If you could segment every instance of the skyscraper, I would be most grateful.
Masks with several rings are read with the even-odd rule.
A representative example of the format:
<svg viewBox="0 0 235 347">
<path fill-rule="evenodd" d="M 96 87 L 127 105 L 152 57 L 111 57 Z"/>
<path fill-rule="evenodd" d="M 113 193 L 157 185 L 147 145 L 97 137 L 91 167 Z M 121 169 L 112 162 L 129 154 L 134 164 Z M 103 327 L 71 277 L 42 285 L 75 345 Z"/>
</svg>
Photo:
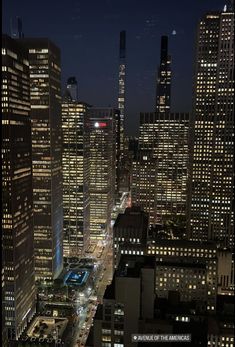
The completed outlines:
<svg viewBox="0 0 235 347">
<path fill-rule="evenodd" d="M 189 150 L 189 114 L 185 113 L 160 113 L 141 113 L 140 118 L 139 150 L 148 150 L 152 151 L 152 156 L 157 162 L 156 185 L 155 192 L 152 186 L 152 195 L 155 194 L 155 212 L 148 211 L 150 215 L 150 223 L 156 222 L 161 223 L 180 215 L 186 217 L 186 204 L 188 172 Z M 152 165 L 152 158 L 149 165 Z M 143 167 L 146 165 L 143 161 Z"/>
<path fill-rule="evenodd" d="M 210 239 L 217 240 L 224 246 L 232 246 L 234 242 L 233 231 L 234 212 L 233 189 L 234 185 L 233 181 L 234 173 L 233 155 L 234 95 L 234 12 L 230 10 L 220 13 L 210 13 L 205 15 L 200 22 L 198 28 L 194 99 L 192 125 L 194 129 L 194 138 L 192 170 L 191 203 L 189 234 L 192 239 L 203 241 Z"/>
<path fill-rule="evenodd" d="M 126 85 L 125 87 L 126 81 L 126 31 L 121 31 L 120 33 L 120 37 L 119 58 L 119 82 L 118 103 L 118 108 L 120 111 L 120 144 L 121 156 L 123 156 L 124 146 L 124 139 L 125 133 L 124 129 L 125 125 L 125 103 Z"/>
<path fill-rule="evenodd" d="M 87 228 L 85 228 L 85 221 L 84 216 L 86 215 L 84 209 L 88 207 L 84 203 L 84 143 L 83 139 L 85 116 L 88 105 L 84 103 L 70 100 L 63 100 L 62 105 L 62 119 L 63 141 L 63 154 L 62 158 L 63 170 L 63 204 L 64 226 L 63 249 L 64 256 L 77 256 L 87 245 L 88 241 Z"/>
<path fill-rule="evenodd" d="M 131 200 L 133 206 L 140 206 L 145 212 L 149 213 L 150 224 L 155 224 L 157 220 L 156 194 L 157 186 L 157 160 L 154 156 L 152 150 L 139 150 L 136 157 L 133 161 L 132 177 L 131 188 Z"/>
<path fill-rule="evenodd" d="M 120 164 L 121 156 L 121 137 L 120 139 L 121 131 L 121 119 L 120 112 L 121 111 L 117 110 L 115 112 L 115 151 L 116 155 L 115 168 L 116 174 L 115 172 L 116 177 L 115 184 L 115 194 L 116 198 L 118 198 L 120 190 L 121 170 Z"/>
<path fill-rule="evenodd" d="M 69 78 L 68 78 L 67 82 L 66 91 L 68 95 L 69 97 L 70 95 L 71 100 L 74 101 L 78 101 L 78 86 L 77 81 L 75 77 L 71 77 Z"/>
<path fill-rule="evenodd" d="M 89 222 L 90 240 L 96 242 L 100 240 L 104 240 L 110 230 L 111 218 L 112 209 L 114 205 L 115 185 L 115 163 L 116 159 L 115 148 L 116 141 L 115 126 L 115 112 L 119 112 L 109 108 L 90 108 L 87 112 L 84 131 L 85 135 L 84 143 L 85 149 L 85 155 L 86 159 L 84 165 L 85 174 L 84 199 L 89 204 L 89 208 L 86 213 L 90 215 L 85 217 Z"/>
<path fill-rule="evenodd" d="M 147 236 L 148 232 L 149 220 L 148 214 L 142 211 L 140 207 L 132 207 L 130 208 L 126 208 L 125 213 L 119 214 L 115 222 L 113 229 L 113 255 L 114 263 L 113 261 L 114 268 L 117 268 L 122 253 L 123 254 L 131 254 L 142 255 L 145 253 L 147 242 Z"/>
<path fill-rule="evenodd" d="M 103 346 L 108 340 L 110 345 L 117 346 L 123 346 L 128 347 L 139 345 L 133 342 L 132 337 L 133 332 L 137 333 L 140 332 L 145 320 L 153 320 L 154 316 L 155 284 L 155 258 L 150 256 L 122 255 L 119 265 L 114 275 L 111 285 L 107 287 L 104 295 L 103 304 L 98 306 L 94 320 L 94 327 L 93 346 L 98 347 Z"/>
<path fill-rule="evenodd" d="M 3 316 L 9 339 L 17 339 L 22 332 L 35 311 L 35 294 L 34 251 L 33 218 L 33 202 L 32 169 L 31 132 L 30 107 L 29 70 L 28 51 L 17 42 L 4 34 L 2 40 L 2 230 L 3 282 Z"/>
<path fill-rule="evenodd" d="M 37 280 L 48 278 L 49 279 L 55 278 L 61 273 L 63 262 L 63 237 L 62 174 L 62 120 L 61 113 L 60 54 L 60 49 L 47 39 L 34 38 L 18 40 L 26 46 L 29 52 L 30 74 L 30 91 L 31 107 L 32 129 L 32 149 L 33 171 L 34 228 L 35 262 L 35 271 Z"/>
<path fill-rule="evenodd" d="M 161 39 L 161 46 L 160 65 L 158 71 L 157 81 L 156 98 L 156 111 L 159 112 L 168 112 L 170 111 L 171 101 L 171 58 L 168 54 L 168 36 L 162 36 Z"/>
<path fill-rule="evenodd" d="M 11 28 L 11 37 L 16 39 L 21 38 L 25 37 L 24 36 L 22 27 L 23 29 L 22 25 L 22 21 L 21 18 L 17 17 L 13 18 L 11 18 L 10 26 Z"/>
</svg>

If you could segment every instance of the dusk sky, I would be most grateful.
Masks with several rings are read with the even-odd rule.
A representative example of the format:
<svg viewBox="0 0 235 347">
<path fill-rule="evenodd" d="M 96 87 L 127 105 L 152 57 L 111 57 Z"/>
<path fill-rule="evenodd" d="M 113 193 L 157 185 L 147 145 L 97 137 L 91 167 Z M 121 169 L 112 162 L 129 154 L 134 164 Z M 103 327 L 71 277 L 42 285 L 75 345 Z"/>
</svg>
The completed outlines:
<svg viewBox="0 0 235 347">
<path fill-rule="evenodd" d="M 156 76 L 160 53 L 160 41 L 161 35 L 169 35 L 169 53 L 172 58 L 172 111 L 185 112 L 191 112 L 193 63 L 194 59 L 194 48 L 197 23 L 206 12 L 212 10 L 221 10 L 225 4 L 225 0 L 132 0 L 66 0 L 42 0 L 38 1 L 26 0 L 3 0 L 3 32 L 10 34 L 10 18 L 16 16 L 22 17 L 23 25 L 23 31 L 26 37 L 47 37 L 57 44 L 61 51 L 62 75 L 62 93 L 64 90 L 67 78 L 74 75 L 77 79 L 79 90 L 79 99 L 95 106 L 110 106 L 117 107 L 118 79 L 119 36 L 120 30 L 126 30 L 127 62 L 127 77 L 126 108 L 127 114 L 126 127 L 128 135 L 136 135 L 139 124 L 139 112 L 153 111 L 155 106 Z M 171 34 L 175 31 L 176 35 Z"/>
</svg>

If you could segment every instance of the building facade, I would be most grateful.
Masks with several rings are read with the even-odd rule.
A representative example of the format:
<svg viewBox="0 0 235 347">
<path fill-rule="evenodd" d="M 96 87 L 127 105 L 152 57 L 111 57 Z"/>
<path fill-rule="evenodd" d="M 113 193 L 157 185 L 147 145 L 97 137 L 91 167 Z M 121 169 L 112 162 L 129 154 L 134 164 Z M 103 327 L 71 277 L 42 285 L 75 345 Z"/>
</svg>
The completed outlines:
<svg viewBox="0 0 235 347">
<path fill-rule="evenodd" d="M 188 188 L 188 181 L 189 145 L 189 113 L 140 113 L 140 120 L 139 150 L 151 150 L 153 158 L 157 161 L 156 186 L 155 191 L 155 203 L 156 209 L 153 217 L 150 213 L 150 224 L 152 219 L 158 223 L 161 223 L 176 216 L 186 216 L 186 204 Z"/>
<path fill-rule="evenodd" d="M 20 17 L 11 18 L 10 25 L 11 37 L 14 39 L 23 38 L 24 36 L 23 30 L 22 27 L 22 21 Z"/>
<path fill-rule="evenodd" d="M 126 31 L 121 31 L 120 34 L 119 58 L 119 81 L 118 104 L 118 108 L 120 111 L 120 146 L 121 156 L 123 156 L 124 146 L 124 140 L 125 134 L 124 130 L 125 122 L 125 106 L 126 84 Z"/>
<path fill-rule="evenodd" d="M 157 81 L 156 98 L 156 112 L 164 113 L 169 112 L 170 112 L 171 100 L 171 58 L 168 54 L 168 36 L 162 36 L 161 39 L 161 46 L 160 65 L 158 71 Z"/>
<path fill-rule="evenodd" d="M 157 159 L 153 155 L 153 150 L 138 150 L 136 157 L 133 161 L 132 173 L 131 190 L 131 200 L 133 206 L 140 206 L 143 210 L 149 214 L 150 220 L 150 224 L 155 224 L 157 220 L 156 194 L 157 184 Z"/>
<path fill-rule="evenodd" d="M 218 262 L 216 245 L 212 242 L 207 242 L 203 243 L 195 241 L 179 240 L 154 240 L 149 238 L 146 251 L 148 255 L 156 255 L 156 260 L 159 264 L 172 263 L 178 264 L 178 269 L 181 266 L 185 268 L 189 267 L 190 271 L 193 269 L 187 264 L 194 264 L 195 267 L 200 266 L 206 269 L 206 284 L 202 283 L 203 279 L 198 277 L 199 272 L 192 281 L 199 281 L 198 286 L 201 288 L 207 288 L 206 298 L 207 306 L 204 308 L 212 313 L 216 313 L 216 301 L 218 278 Z M 169 277 L 170 285 L 176 285 L 175 289 L 180 293 L 186 289 L 184 288 L 177 287 L 176 276 L 177 271 L 172 268 L 167 272 L 171 275 Z M 191 295 L 193 290 L 198 289 L 192 287 L 187 289 L 189 294 Z M 195 283 L 193 284 L 188 282 L 188 285 L 198 285 Z M 156 283 L 158 283 L 162 277 L 160 276 Z M 186 271 L 182 268 L 179 273 Z M 156 287 L 156 292 L 159 288 L 161 287 Z M 204 269 L 201 273 L 202 276 Z M 175 271 L 175 277 L 173 275 Z"/>
<path fill-rule="evenodd" d="M 99 305 L 94 320 L 94 326 L 93 347 L 99 347 L 106 346 L 105 343 L 115 346 L 135 347 L 138 345 L 132 341 L 132 336 L 133 332 L 138 333 L 140 324 L 139 323 L 141 318 L 145 320 L 154 318 L 154 303 L 155 295 L 154 291 L 155 285 L 155 261 L 153 257 L 148 257 L 122 256 L 117 270 L 116 271 L 111 285 L 107 287 L 104 296 L 103 305 Z"/>
<path fill-rule="evenodd" d="M 172 291 L 177 291 L 180 296 L 180 300 L 185 302 L 190 301 L 195 301 L 200 302 L 203 304 L 201 308 L 204 312 L 207 310 L 207 304 L 208 290 L 210 290 L 206 281 L 207 275 L 206 264 L 199 264 L 172 262 L 156 262 L 156 295 L 160 298 L 168 298 L 169 292 Z"/>
<path fill-rule="evenodd" d="M 113 245 L 114 267 L 117 268 L 120 258 L 121 254 L 130 254 L 143 255 L 145 252 L 147 240 L 148 227 L 149 221 L 148 214 L 142 211 L 140 207 L 130 207 L 125 209 L 125 213 L 119 214 L 117 218 L 113 227 Z M 133 252 L 129 253 L 130 246 Z"/>
<path fill-rule="evenodd" d="M 234 258 L 234 254 L 231 250 L 225 249 L 218 249 L 218 254 L 217 252 L 218 260 L 218 294 L 227 295 L 234 295 L 235 283 L 235 279 Z"/>
<path fill-rule="evenodd" d="M 117 110 L 115 112 L 115 153 L 116 157 L 115 164 L 115 177 L 116 175 L 115 184 L 115 195 L 117 201 L 118 199 L 120 194 L 120 190 L 121 172 L 121 164 L 120 166 L 121 158 L 121 125 L 121 117 L 120 112 L 121 111 Z"/>
<path fill-rule="evenodd" d="M 61 113 L 60 52 L 59 48 L 47 39 L 33 38 L 35 39 L 24 39 L 20 40 L 29 51 L 30 76 L 30 94 L 31 108 L 32 130 L 32 149 L 33 171 L 33 189 L 34 211 L 34 235 L 35 257 L 35 271 L 37 280 L 46 279 L 54 279 L 60 274 L 63 264 L 63 238 L 62 173 L 62 120 Z"/>
<path fill-rule="evenodd" d="M 191 187 L 191 208 L 189 218 L 189 235 L 192 239 L 204 241 L 210 239 L 220 242 L 221 246 L 232 247 L 234 243 L 233 228 L 234 213 L 233 190 L 234 185 L 233 180 L 234 174 L 233 153 L 234 97 L 234 12 L 230 10 L 220 13 L 210 13 L 204 16 L 198 26 L 194 98 L 194 106 L 192 124 L 194 131 L 193 158 L 191 165 L 192 174 Z"/>
<path fill-rule="evenodd" d="M 110 230 L 111 222 L 111 215 L 114 204 L 115 190 L 115 177 L 116 157 L 115 148 L 116 144 L 115 121 L 115 110 L 111 108 L 91 108 L 87 111 L 84 132 L 84 137 L 85 155 L 86 159 L 84 164 L 85 176 L 85 184 L 84 197 L 89 206 L 86 213 L 86 218 L 89 222 L 90 240 L 91 242 L 104 241 Z"/>
<path fill-rule="evenodd" d="M 66 87 L 66 91 L 68 95 L 71 99 L 72 101 L 76 101 L 77 103 L 78 99 L 78 85 L 77 81 L 75 77 L 71 77 L 69 78 L 68 78 Z"/>
<path fill-rule="evenodd" d="M 86 222 L 84 218 L 85 214 L 84 209 L 88 207 L 84 200 L 84 134 L 84 126 L 85 116 L 88 105 L 84 103 L 73 101 L 68 99 L 62 101 L 62 119 L 63 141 L 63 153 L 62 157 L 63 175 L 63 207 L 64 225 L 63 248 L 63 255 L 67 257 L 78 256 L 76 255 L 81 254 L 82 250 L 87 248 L 89 239 L 87 233 Z"/>
<path fill-rule="evenodd" d="M 17 339 L 36 310 L 36 298 L 35 283 L 34 260 L 33 207 L 32 164 L 31 132 L 30 101 L 29 63 L 27 50 L 17 42 L 6 35 L 2 35 L 2 40 L 2 262 L 2 278 L 3 290 L 2 294 L 3 302 L 3 317 L 6 330 L 5 331 L 8 341 Z"/>
</svg>

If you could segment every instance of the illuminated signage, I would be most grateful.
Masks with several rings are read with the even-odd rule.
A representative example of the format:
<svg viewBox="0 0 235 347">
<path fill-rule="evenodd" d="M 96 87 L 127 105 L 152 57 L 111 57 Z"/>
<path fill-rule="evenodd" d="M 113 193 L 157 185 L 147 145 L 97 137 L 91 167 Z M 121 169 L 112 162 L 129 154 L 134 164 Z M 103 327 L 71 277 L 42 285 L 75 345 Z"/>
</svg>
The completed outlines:
<svg viewBox="0 0 235 347">
<path fill-rule="evenodd" d="M 107 123 L 103 122 L 95 122 L 94 126 L 97 128 L 102 128 L 107 126 Z"/>
</svg>

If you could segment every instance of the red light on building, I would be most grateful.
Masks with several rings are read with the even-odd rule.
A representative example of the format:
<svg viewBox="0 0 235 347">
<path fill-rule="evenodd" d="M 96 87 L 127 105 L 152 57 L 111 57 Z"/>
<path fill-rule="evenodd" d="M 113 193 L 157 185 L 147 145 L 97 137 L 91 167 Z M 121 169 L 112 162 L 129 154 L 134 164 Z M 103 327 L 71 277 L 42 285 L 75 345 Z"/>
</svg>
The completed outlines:
<svg viewBox="0 0 235 347">
<path fill-rule="evenodd" d="M 99 127 L 106 127 L 107 125 L 107 123 L 101 122 L 99 123 Z"/>
<path fill-rule="evenodd" d="M 97 128 L 102 128 L 107 126 L 107 123 L 103 122 L 97 122 L 93 125 Z"/>
</svg>

